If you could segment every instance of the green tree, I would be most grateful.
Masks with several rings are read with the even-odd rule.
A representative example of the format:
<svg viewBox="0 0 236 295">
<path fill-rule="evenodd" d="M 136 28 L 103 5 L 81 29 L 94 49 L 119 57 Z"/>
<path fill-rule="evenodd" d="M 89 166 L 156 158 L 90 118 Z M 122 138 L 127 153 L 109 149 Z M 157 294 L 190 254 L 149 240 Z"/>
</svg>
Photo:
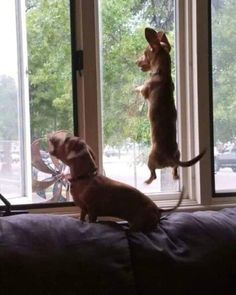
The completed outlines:
<svg viewBox="0 0 236 295">
<path fill-rule="evenodd" d="M 26 1 L 27 35 L 29 63 L 29 78 L 31 125 L 32 137 L 39 137 L 52 130 L 61 129 L 72 129 L 73 118 L 72 111 L 71 63 L 70 30 L 69 2 L 66 0 L 56 1 L 58 0 L 43 0 L 39 1 L 31 0 Z"/>
</svg>

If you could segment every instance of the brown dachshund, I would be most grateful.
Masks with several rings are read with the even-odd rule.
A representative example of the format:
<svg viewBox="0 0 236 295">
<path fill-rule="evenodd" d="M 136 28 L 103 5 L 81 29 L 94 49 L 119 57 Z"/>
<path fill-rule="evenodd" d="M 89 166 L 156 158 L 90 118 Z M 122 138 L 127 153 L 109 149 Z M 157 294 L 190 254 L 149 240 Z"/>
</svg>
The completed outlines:
<svg viewBox="0 0 236 295">
<path fill-rule="evenodd" d="M 80 138 L 64 132 L 55 132 L 49 136 L 49 150 L 50 154 L 56 157 L 70 167 L 71 180 L 70 178 L 71 186 L 70 191 L 76 205 L 81 208 L 81 214 L 80 218 L 83 222 L 88 213 L 89 222 L 96 222 L 98 216 L 112 216 L 129 221 L 130 229 L 134 231 L 147 231 L 156 227 L 159 222 L 163 212 L 170 212 L 176 209 L 182 201 L 184 193 L 182 191 L 177 205 L 171 209 L 159 209 L 152 200 L 138 190 L 126 184 L 115 181 L 104 176 L 98 173 L 93 152 L 89 146 Z"/>
<path fill-rule="evenodd" d="M 148 115 L 151 126 L 151 150 L 148 161 L 148 166 L 151 173 L 150 177 L 145 183 L 150 184 L 156 177 L 155 169 L 169 167 L 173 167 L 173 178 L 178 179 L 179 178 L 177 170 L 178 166 L 184 167 L 188 167 L 193 165 L 200 160 L 205 153 L 205 151 L 201 152 L 199 155 L 188 161 L 180 161 L 180 154 L 176 138 L 176 127 L 177 113 L 173 94 L 174 90 L 174 86 L 171 75 L 171 59 L 169 54 L 171 47 L 164 32 L 157 32 L 150 28 L 145 28 L 145 35 L 146 39 L 149 44 L 144 53 L 137 61 L 137 65 L 141 68 L 142 71 L 150 71 L 150 79 L 143 84 L 135 89 L 139 91 L 148 102 Z"/>
</svg>

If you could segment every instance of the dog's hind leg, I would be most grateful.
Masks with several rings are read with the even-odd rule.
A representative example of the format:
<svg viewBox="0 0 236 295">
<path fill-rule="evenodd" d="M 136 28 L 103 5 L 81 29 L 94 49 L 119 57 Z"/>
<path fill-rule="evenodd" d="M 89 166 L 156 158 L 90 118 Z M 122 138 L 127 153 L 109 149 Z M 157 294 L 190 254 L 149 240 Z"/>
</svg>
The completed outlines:
<svg viewBox="0 0 236 295">
<path fill-rule="evenodd" d="M 151 152 L 149 156 L 148 163 L 148 167 L 150 171 L 151 174 L 150 175 L 149 179 L 148 179 L 144 182 L 147 184 L 151 184 L 152 181 L 157 178 L 155 170 L 157 166 L 156 165 L 155 157 L 153 156 L 153 152 Z"/>
<path fill-rule="evenodd" d="M 150 179 L 148 179 L 144 182 L 147 184 L 151 184 L 152 181 L 157 178 L 156 174 L 155 169 L 150 169 L 149 167 L 151 174 L 149 178 Z"/>
</svg>

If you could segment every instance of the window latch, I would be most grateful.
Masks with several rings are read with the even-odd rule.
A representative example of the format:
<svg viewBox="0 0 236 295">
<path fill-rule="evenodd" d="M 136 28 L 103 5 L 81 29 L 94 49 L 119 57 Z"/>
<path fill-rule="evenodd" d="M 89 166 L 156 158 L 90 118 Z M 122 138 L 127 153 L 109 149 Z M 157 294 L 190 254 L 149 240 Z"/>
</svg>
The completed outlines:
<svg viewBox="0 0 236 295">
<path fill-rule="evenodd" d="M 80 76 L 82 76 L 82 70 L 84 69 L 83 56 L 83 50 L 77 50 L 75 56 L 75 70 L 78 71 Z"/>
<path fill-rule="evenodd" d="M 23 210 L 11 210 L 11 206 L 12 206 L 10 202 L 1 194 L 0 195 L 0 200 L 4 203 L 5 207 L 5 210 L 1 211 L 0 212 L 0 216 L 8 216 L 12 215 L 23 214 L 28 213 L 27 211 Z"/>
</svg>

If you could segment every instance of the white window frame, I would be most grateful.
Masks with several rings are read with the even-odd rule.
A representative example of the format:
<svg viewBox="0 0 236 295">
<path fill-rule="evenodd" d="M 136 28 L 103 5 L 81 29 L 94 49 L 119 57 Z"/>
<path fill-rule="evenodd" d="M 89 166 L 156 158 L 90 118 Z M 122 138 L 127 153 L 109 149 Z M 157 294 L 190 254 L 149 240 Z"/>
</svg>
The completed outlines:
<svg viewBox="0 0 236 295">
<path fill-rule="evenodd" d="M 178 71 L 177 75 L 178 91 L 178 113 L 179 123 L 178 128 L 180 135 L 182 157 L 191 158 L 207 147 L 207 152 L 199 163 L 190 168 L 183 169 L 183 185 L 188 188 L 189 201 L 188 206 L 192 203 L 195 207 L 201 205 L 210 205 L 212 198 L 211 184 L 210 131 L 210 111 L 209 104 L 210 96 L 209 85 L 208 24 L 208 1 L 202 0 L 179 0 L 177 10 L 177 34 L 179 42 L 177 49 L 177 67 Z"/>
</svg>

